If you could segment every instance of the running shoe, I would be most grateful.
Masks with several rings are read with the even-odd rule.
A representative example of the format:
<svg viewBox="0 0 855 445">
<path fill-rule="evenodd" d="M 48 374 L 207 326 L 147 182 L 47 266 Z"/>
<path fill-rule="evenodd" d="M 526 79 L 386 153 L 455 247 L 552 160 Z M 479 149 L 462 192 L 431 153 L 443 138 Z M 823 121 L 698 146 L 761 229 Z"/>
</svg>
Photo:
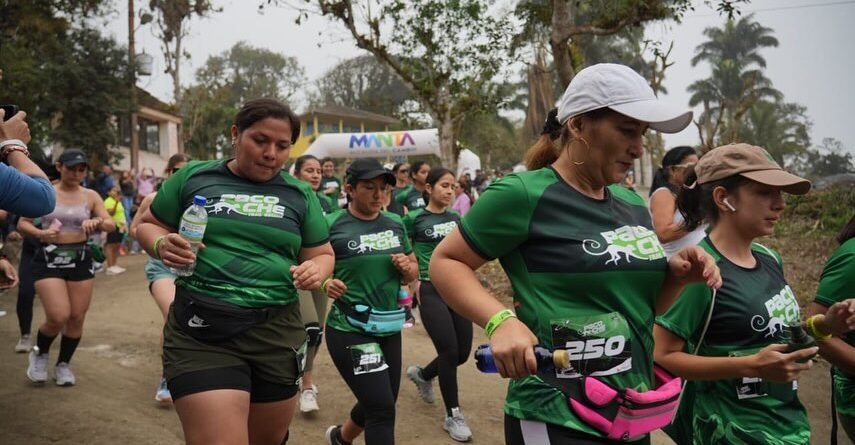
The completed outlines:
<svg viewBox="0 0 855 445">
<path fill-rule="evenodd" d="M 102 262 L 94 262 L 93 260 L 93 273 L 97 274 L 98 273 L 105 271 L 106 268 Z"/>
<path fill-rule="evenodd" d="M 432 381 L 423 379 L 421 375 L 422 368 L 419 366 L 410 366 L 407 370 L 407 376 L 417 387 L 419 395 L 424 402 L 429 403 L 435 403 L 435 398 L 432 383 Z"/>
<path fill-rule="evenodd" d="M 326 445 L 352 445 L 339 439 L 340 437 L 341 425 L 331 425 L 326 431 L 325 435 Z"/>
<path fill-rule="evenodd" d="M 117 275 L 125 272 L 127 270 L 126 269 L 119 266 L 111 266 L 106 269 L 106 275 Z"/>
<path fill-rule="evenodd" d="M 76 382 L 75 377 L 71 369 L 69 364 L 65 362 L 61 362 L 56 365 L 55 370 L 55 381 L 57 386 L 73 386 Z"/>
<path fill-rule="evenodd" d="M 20 353 L 29 352 L 32 347 L 32 343 L 30 335 L 26 334 L 21 336 L 15 346 L 15 352 Z"/>
<path fill-rule="evenodd" d="M 472 437 L 472 433 L 461 412 L 459 407 L 452 408 L 452 416 L 445 418 L 444 429 L 450 436 L 453 440 L 461 442 L 466 442 L 470 441 Z"/>
<path fill-rule="evenodd" d="M 155 398 L 156 401 L 162 403 L 167 404 L 172 403 L 172 399 L 171 394 L 167 386 L 166 379 L 162 378 L 158 387 Z"/>
<path fill-rule="evenodd" d="M 320 410 L 317 399 L 317 388 L 314 384 L 309 388 L 301 390 L 300 401 L 300 410 L 303 414 Z"/>
<path fill-rule="evenodd" d="M 48 354 L 40 354 L 38 346 L 34 346 L 30 352 L 28 359 L 27 377 L 34 383 L 45 383 L 48 377 Z"/>
</svg>

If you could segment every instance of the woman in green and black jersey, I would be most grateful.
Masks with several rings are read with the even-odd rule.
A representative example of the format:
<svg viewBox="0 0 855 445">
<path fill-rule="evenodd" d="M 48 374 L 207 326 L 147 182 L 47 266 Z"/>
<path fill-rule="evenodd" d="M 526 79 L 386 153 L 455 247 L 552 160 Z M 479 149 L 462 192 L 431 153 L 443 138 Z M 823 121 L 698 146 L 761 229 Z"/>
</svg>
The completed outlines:
<svg viewBox="0 0 855 445">
<path fill-rule="evenodd" d="M 311 291 L 299 290 L 301 314 L 308 338 L 308 349 L 303 374 L 301 378 L 300 404 L 300 412 L 307 413 L 317 411 L 319 407 L 317 398 L 318 394 L 318 387 L 314 384 L 312 370 L 315 357 L 322 341 L 323 326 L 327 312 L 328 298 L 320 289 Z M 309 184 L 317 195 L 324 214 L 332 213 L 337 206 L 337 201 L 327 196 L 321 189 L 322 170 L 320 162 L 317 158 L 311 155 L 304 155 L 297 158 L 294 165 L 294 173 L 295 177 Z"/>
<path fill-rule="evenodd" d="M 427 204 L 423 194 L 426 188 L 426 179 L 432 167 L 425 161 L 414 161 L 410 167 L 409 174 L 411 180 L 411 184 L 397 191 L 394 198 L 398 204 L 404 207 L 404 212 L 412 211 L 426 206 Z"/>
<path fill-rule="evenodd" d="M 755 238 L 771 235 L 785 205 L 782 193 L 805 194 L 811 188 L 808 181 L 784 171 L 763 148 L 744 144 L 732 144 L 713 149 L 704 155 L 686 179 L 687 185 L 678 194 L 678 207 L 684 216 L 686 229 L 690 231 L 708 222 L 713 227 L 700 246 L 715 258 L 724 283 L 716 292 L 697 284 L 687 287 L 667 312 L 657 318 L 654 330 L 656 361 L 671 372 L 690 380 L 696 394 L 687 398 L 680 417 L 691 418 L 693 444 L 722 444 L 793 445 L 810 443 L 810 431 L 805 410 L 798 399 L 795 380 L 813 364 L 808 359 L 817 353 L 817 347 L 790 348 L 786 343 L 793 339 L 791 327 L 800 325 L 799 303 L 786 280 L 779 254 L 754 242 Z M 824 330 L 837 324 L 830 318 L 823 318 L 816 327 Z M 677 441 L 687 442 L 688 424 Z M 687 344 L 693 353 L 687 353 Z"/>
<path fill-rule="evenodd" d="M 855 215 L 842 230 L 837 239 L 840 245 L 830 257 L 822 272 L 816 297 L 810 308 L 812 315 L 828 314 L 835 305 L 845 299 L 855 298 Z M 836 410 L 844 430 L 851 440 L 855 443 L 855 332 L 851 332 L 840 338 L 833 338 L 819 342 L 820 354 L 833 365 L 833 388 L 835 399 Z"/>
<path fill-rule="evenodd" d="M 439 355 L 423 368 L 419 366 L 410 366 L 407 370 L 408 377 L 416 384 L 422 399 L 429 403 L 433 402 L 432 380 L 438 376 L 446 412 L 444 428 L 455 441 L 467 441 L 471 439 L 472 433 L 461 412 L 458 399 L 457 367 L 466 362 L 471 349 L 473 332 L 472 323 L 449 308 L 431 283 L 428 271 L 430 260 L 434 250 L 441 240 L 457 226 L 461 216 L 449 208 L 454 198 L 456 181 L 452 172 L 444 168 L 433 168 L 427 177 L 425 194 L 428 202 L 427 207 L 409 212 L 403 219 L 410 235 L 419 265 L 419 294 L 421 319 Z"/>
<path fill-rule="evenodd" d="M 278 445 L 285 442 L 293 413 L 306 344 L 306 334 L 300 314 L 297 289 L 314 290 L 333 269 L 334 258 L 320 204 L 312 188 L 282 170 L 294 141 L 300 136 L 299 118 L 285 105 L 273 99 L 249 100 L 238 112 L 231 130 L 234 159 L 191 162 L 164 182 L 136 232 L 140 243 L 148 253 L 173 269 L 195 264 L 193 275 L 176 279 L 176 294 L 164 328 L 163 369 L 188 444 L 244 443 Z M 200 196 L 205 198 L 208 221 L 198 253 L 176 231 L 182 224 L 183 212 Z"/>
<path fill-rule="evenodd" d="M 686 282 L 701 281 L 716 287 L 720 281 L 712 258 L 697 247 L 688 248 L 668 260 L 653 230 L 645 202 L 635 193 L 616 185 L 643 153 L 642 140 L 647 128 L 676 133 L 691 122 L 691 112 L 675 111 L 658 101 L 646 81 L 629 67 L 603 63 L 579 71 L 562 97 L 556 118 L 543 138 L 559 133 L 558 147 L 547 140 L 528 156 L 531 171 L 508 175 L 488 188 L 457 227 L 436 248 L 430 266 L 430 280 L 453 310 L 487 329 L 494 360 L 502 376 L 512 378 L 505 402 L 505 435 L 507 444 L 613 444 L 601 430 L 579 417 L 565 394 L 582 383 L 582 376 L 593 375 L 614 388 L 647 391 L 654 387 L 652 322 L 655 314 L 670 306 Z M 515 314 L 483 288 L 473 270 L 498 257 L 513 287 Z M 533 348 L 537 343 L 547 348 L 568 348 L 571 366 L 556 372 L 538 374 Z M 649 437 L 642 433 L 635 443 L 649 443 Z"/>
<path fill-rule="evenodd" d="M 362 158 L 354 161 L 346 171 L 345 190 L 351 200 L 347 208 L 327 216 L 331 241 L 336 257 L 335 274 L 324 281 L 322 287 L 335 301 L 327 318 L 326 335 L 328 350 L 340 374 L 358 400 L 344 424 L 330 427 L 325 434 L 329 445 L 350 444 L 364 429 L 366 445 L 385 445 L 394 443 L 395 405 L 400 384 L 401 362 L 401 331 L 406 314 L 398 304 L 399 283 L 414 281 L 418 275 L 418 267 L 401 218 L 396 214 L 380 211 L 388 186 L 394 184 L 394 176 L 382 167 L 376 159 Z"/>
</svg>

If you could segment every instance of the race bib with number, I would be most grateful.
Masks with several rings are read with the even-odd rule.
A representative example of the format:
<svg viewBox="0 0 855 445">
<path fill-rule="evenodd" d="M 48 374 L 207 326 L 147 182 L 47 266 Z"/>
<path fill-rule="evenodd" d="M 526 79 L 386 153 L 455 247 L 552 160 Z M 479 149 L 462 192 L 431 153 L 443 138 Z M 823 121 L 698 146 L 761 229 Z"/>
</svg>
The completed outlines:
<svg viewBox="0 0 855 445">
<path fill-rule="evenodd" d="M 82 260 L 84 255 L 84 246 L 80 245 L 63 246 L 51 244 L 44 247 L 45 261 L 47 268 L 75 268 L 78 261 Z"/>
<path fill-rule="evenodd" d="M 631 336 L 626 319 L 619 313 L 613 312 L 608 314 L 555 320 L 551 321 L 553 345 L 555 349 L 567 349 L 571 366 L 556 371 L 556 377 L 569 379 L 584 376 L 605 376 L 625 372 L 632 368 Z"/>
<path fill-rule="evenodd" d="M 736 395 L 738 400 L 751 399 L 761 397 L 770 396 L 785 402 L 792 401 L 796 396 L 796 392 L 798 388 L 798 381 L 794 381 L 787 383 L 776 383 L 768 382 L 756 377 L 742 377 L 744 378 L 733 379 Z M 732 351 L 729 354 L 730 357 L 741 357 L 755 354 L 760 348 Z"/>
<path fill-rule="evenodd" d="M 354 345 L 349 347 L 352 359 L 354 375 L 364 374 L 383 371 L 388 369 L 384 355 L 378 343 L 367 343 L 366 344 Z"/>
</svg>

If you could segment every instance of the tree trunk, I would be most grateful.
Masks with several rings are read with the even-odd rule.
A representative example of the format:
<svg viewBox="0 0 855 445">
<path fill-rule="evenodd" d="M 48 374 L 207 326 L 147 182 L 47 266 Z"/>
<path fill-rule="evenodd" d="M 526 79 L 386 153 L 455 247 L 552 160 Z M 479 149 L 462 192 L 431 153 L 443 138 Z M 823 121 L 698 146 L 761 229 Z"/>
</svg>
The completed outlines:
<svg viewBox="0 0 855 445">
<path fill-rule="evenodd" d="M 175 58 L 174 56 L 175 65 L 172 69 L 171 72 L 173 83 L 173 95 L 176 108 L 180 109 L 181 101 L 180 69 L 182 54 L 182 50 L 183 28 L 183 21 L 180 26 L 179 31 L 176 35 Z"/>
<path fill-rule="evenodd" d="M 450 115 L 450 112 L 447 112 L 437 118 L 439 135 L 440 151 L 440 155 L 442 166 L 456 172 L 456 157 L 454 153 L 455 138 L 454 131 L 454 122 Z"/>
<path fill-rule="evenodd" d="M 570 0 L 553 0 L 551 31 L 550 43 L 552 51 L 554 64 L 556 68 L 559 80 L 562 88 L 566 88 L 575 75 L 575 71 L 573 67 L 566 38 L 562 34 L 563 30 L 570 29 L 573 25 Z"/>
</svg>

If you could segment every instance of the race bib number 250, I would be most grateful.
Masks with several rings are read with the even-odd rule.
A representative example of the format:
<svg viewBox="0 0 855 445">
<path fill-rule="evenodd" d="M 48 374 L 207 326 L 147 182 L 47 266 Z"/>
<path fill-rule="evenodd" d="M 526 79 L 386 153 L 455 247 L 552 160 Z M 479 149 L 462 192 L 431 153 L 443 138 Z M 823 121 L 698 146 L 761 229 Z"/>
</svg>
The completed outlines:
<svg viewBox="0 0 855 445">
<path fill-rule="evenodd" d="M 630 330 L 626 321 L 618 312 L 607 314 L 556 320 L 551 321 L 553 345 L 557 349 L 567 349 L 570 361 L 570 367 L 557 371 L 556 376 L 560 378 L 576 378 L 583 375 L 596 376 L 612 375 L 630 370 L 632 366 L 632 356 Z"/>
</svg>

